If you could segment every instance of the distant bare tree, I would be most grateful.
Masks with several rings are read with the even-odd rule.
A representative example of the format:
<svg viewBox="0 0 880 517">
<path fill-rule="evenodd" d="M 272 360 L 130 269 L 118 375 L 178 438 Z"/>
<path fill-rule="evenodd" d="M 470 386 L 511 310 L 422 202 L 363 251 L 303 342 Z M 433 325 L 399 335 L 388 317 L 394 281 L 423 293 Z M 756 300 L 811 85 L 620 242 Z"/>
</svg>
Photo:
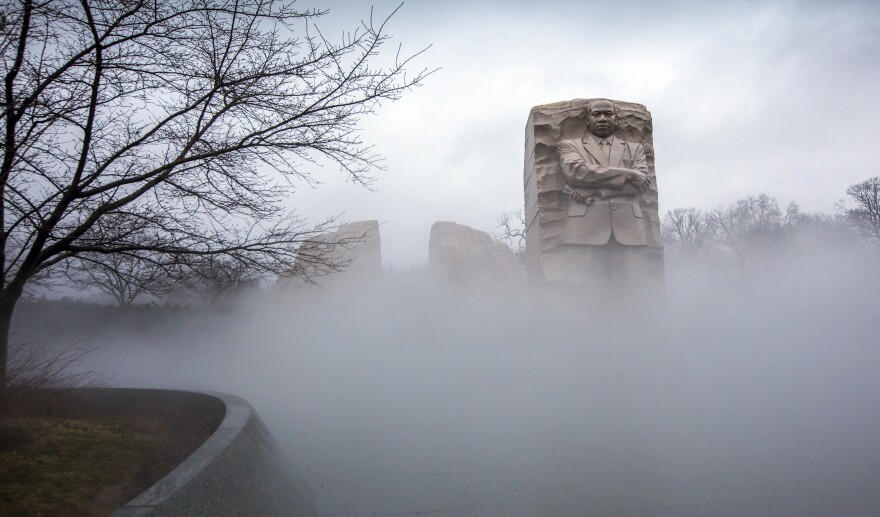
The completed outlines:
<svg viewBox="0 0 880 517">
<path fill-rule="evenodd" d="M 846 207 L 844 202 L 838 206 L 848 222 L 862 239 L 874 246 L 880 246 L 880 177 L 873 177 L 851 186 L 847 189 L 847 193 L 854 206 L 850 208 Z"/>
<path fill-rule="evenodd" d="M 770 249 L 784 239 L 786 230 L 792 228 L 802 215 L 796 203 L 790 203 L 784 212 L 780 209 L 777 199 L 762 194 L 757 196 L 750 196 L 725 207 L 719 208 L 709 213 L 708 218 L 714 245 L 734 257 L 738 265 L 742 267 L 746 264 L 748 257 L 759 251 Z"/>
<path fill-rule="evenodd" d="M 206 256 L 201 260 L 189 266 L 181 281 L 185 289 L 194 295 L 208 306 L 216 306 L 230 301 L 236 296 L 249 289 L 257 288 L 261 276 L 248 264 L 225 256 Z"/>
<path fill-rule="evenodd" d="M 84 252 L 68 262 L 72 265 L 67 271 L 67 279 L 77 286 L 86 289 L 95 289 L 111 297 L 120 306 L 129 305 L 139 296 L 145 294 L 161 295 L 169 286 L 171 268 L 156 261 L 163 257 L 144 250 L 134 250 L 124 252 L 110 253 Z M 109 215 L 96 222 L 91 232 L 99 238 L 110 238 L 121 230 L 124 225 L 130 221 Z M 130 239 L 148 241 L 150 236 L 137 234 L 139 228 L 130 228 Z"/>
<path fill-rule="evenodd" d="M 332 43 L 312 24 L 319 11 L 295 9 L 292 3 L 272 0 L 11 0 L 0 3 L 0 63 L 4 79 L 0 104 L 3 148 L 0 163 L 0 393 L 5 385 L 9 327 L 14 307 L 27 285 L 39 277 L 63 272 L 78 258 L 96 261 L 120 253 L 143 258 L 142 252 L 170 271 L 191 257 L 224 256 L 264 273 L 279 273 L 293 262 L 300 244 L 316 233 L 314 228 L 284 210 L 281 203 L 296 181 L 314 182 L 306 165 L 321 161 L 335 164 L 356 183 L 367 183 L 378 159 L 358 138 L 357 122 L 383 101 L 392 101 L 423 80 L 427 73 L 405 74 L 411 58 L 392 48 L 388 59 L 380 55 L 388 41 L 384 20 L 375 23 L 371 18 Z"/>
<path fill-rule="evenodd" d="M 689 254 L 698 252 L 709 244 L 712 234 L 712 218 L 701 210 L 694 208 L 676 208 L 665 213 L 661 228 L 667 245 Z"/>
<path fill-rule="evenodd" d="M 521 252 L 525 249 L 526 243 L 526 223 L 524 214 L 522 209 L 515 210 L 502 213 L 498 220 L 495 231 L 495 236 L 496 240 L 506 243 L 513 248 L 515 252 Z"/>
<path fill-rule="evenodd" d="M 70 278 L 76 285 L 86 288 L 92 287 L 109 296 L 120 306 L 129 305 L 139 296 L 146 294 L 159 296 L 169 288 L 168 279 L 165 268 L 143 256 L 143 252 L 133 251 L 94 256 L 83 254 L 78 257 L 78 263 L 71 268 Z"/>
<path fill-rule="evenodd" d="M 844 214 L 803 213 L 797 222 L 795 236 L 800 241 L 799 246 L 812 246 L 826 251 L 830 248 L 848 249 L 858 242 L 858 237 L 854 232 Z"/>
</svg>

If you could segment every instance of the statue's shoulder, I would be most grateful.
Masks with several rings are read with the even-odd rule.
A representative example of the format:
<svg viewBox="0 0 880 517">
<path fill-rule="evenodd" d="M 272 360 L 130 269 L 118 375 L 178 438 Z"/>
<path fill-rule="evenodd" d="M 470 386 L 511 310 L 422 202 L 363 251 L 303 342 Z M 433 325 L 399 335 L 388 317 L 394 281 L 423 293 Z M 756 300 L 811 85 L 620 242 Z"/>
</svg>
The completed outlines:
<svg viewBox="0 0 880 517">
<path fill-rule="evenodd" d="M 625 143 L 630 150 L 634 152 L 643 147 L 642 143 L 635 141 L 627 139 L 623 137 L 618 136 L 616 138 Z"/>
<path fill-rule="evenodd" d="M 558 143 L 558 147 L 570 147 L 574 148 L 583 147 L 581 139 L 568 139 L 564 140 L 560 140 Z"/>
</svg>

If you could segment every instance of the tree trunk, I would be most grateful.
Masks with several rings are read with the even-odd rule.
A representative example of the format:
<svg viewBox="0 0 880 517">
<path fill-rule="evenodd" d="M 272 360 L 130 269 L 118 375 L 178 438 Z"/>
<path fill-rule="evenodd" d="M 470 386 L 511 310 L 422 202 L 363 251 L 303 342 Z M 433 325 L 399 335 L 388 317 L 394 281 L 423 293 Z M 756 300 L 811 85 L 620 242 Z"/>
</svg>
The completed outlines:
<svg viewBox="0 0 880 517">
<path fill-rule="evenodd" d="M 19 297 L 6 292 L 0 292 L 0 399 L 4 395 L 7 385 L 7 367 L 10 326 L 15 305 Z"/>
</svg>

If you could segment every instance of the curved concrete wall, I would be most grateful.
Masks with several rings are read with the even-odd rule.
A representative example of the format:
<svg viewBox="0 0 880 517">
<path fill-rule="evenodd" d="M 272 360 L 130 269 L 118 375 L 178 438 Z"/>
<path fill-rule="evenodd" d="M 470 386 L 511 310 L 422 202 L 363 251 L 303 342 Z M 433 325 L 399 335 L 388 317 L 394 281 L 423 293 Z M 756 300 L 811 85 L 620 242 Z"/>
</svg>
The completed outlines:
<svg viewBox="0 0 880 517">
<path fill-rule="evenodd" d="M 170 473 L 146 491 L 112 514 L 113 517 L 168 515 L 205 516 L 248 515 L 315 516 L 314 496 L 305 481 L 277 450 L 273 439 L 252 407 L 243 398 L 221 393 L 203 392 L 222 401 L 226 407 L 226 415 L 218 428 L 203 445 Z"/>
</svg>

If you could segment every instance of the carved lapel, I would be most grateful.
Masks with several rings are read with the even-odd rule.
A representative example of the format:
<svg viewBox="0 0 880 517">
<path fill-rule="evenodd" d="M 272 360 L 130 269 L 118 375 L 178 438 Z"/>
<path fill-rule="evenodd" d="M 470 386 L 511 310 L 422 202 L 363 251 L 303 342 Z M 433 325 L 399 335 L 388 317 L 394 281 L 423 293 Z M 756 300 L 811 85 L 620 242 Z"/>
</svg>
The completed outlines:
<svg viewBox="0 0 880 517">
<path fill-rule="evenodd" d="M 624 153 L 624 149 L 626 145 L 625 141 L 617 139 L 616 137 L 612 137 L 611 142 L 611 149 L 609 162 L 609 166 L 614 167 L 619 167 Z"/>
<path fill-rule="evenodd" d="M 588 135 L 583 139 L 583 143 L 585 148 L 592 156 L 595 161 L 600 164 L 607 166 L 608 164 L 603 153 L 602 152 L 600 147 L 597 143 L 592 136 Z"/>
</svg>

